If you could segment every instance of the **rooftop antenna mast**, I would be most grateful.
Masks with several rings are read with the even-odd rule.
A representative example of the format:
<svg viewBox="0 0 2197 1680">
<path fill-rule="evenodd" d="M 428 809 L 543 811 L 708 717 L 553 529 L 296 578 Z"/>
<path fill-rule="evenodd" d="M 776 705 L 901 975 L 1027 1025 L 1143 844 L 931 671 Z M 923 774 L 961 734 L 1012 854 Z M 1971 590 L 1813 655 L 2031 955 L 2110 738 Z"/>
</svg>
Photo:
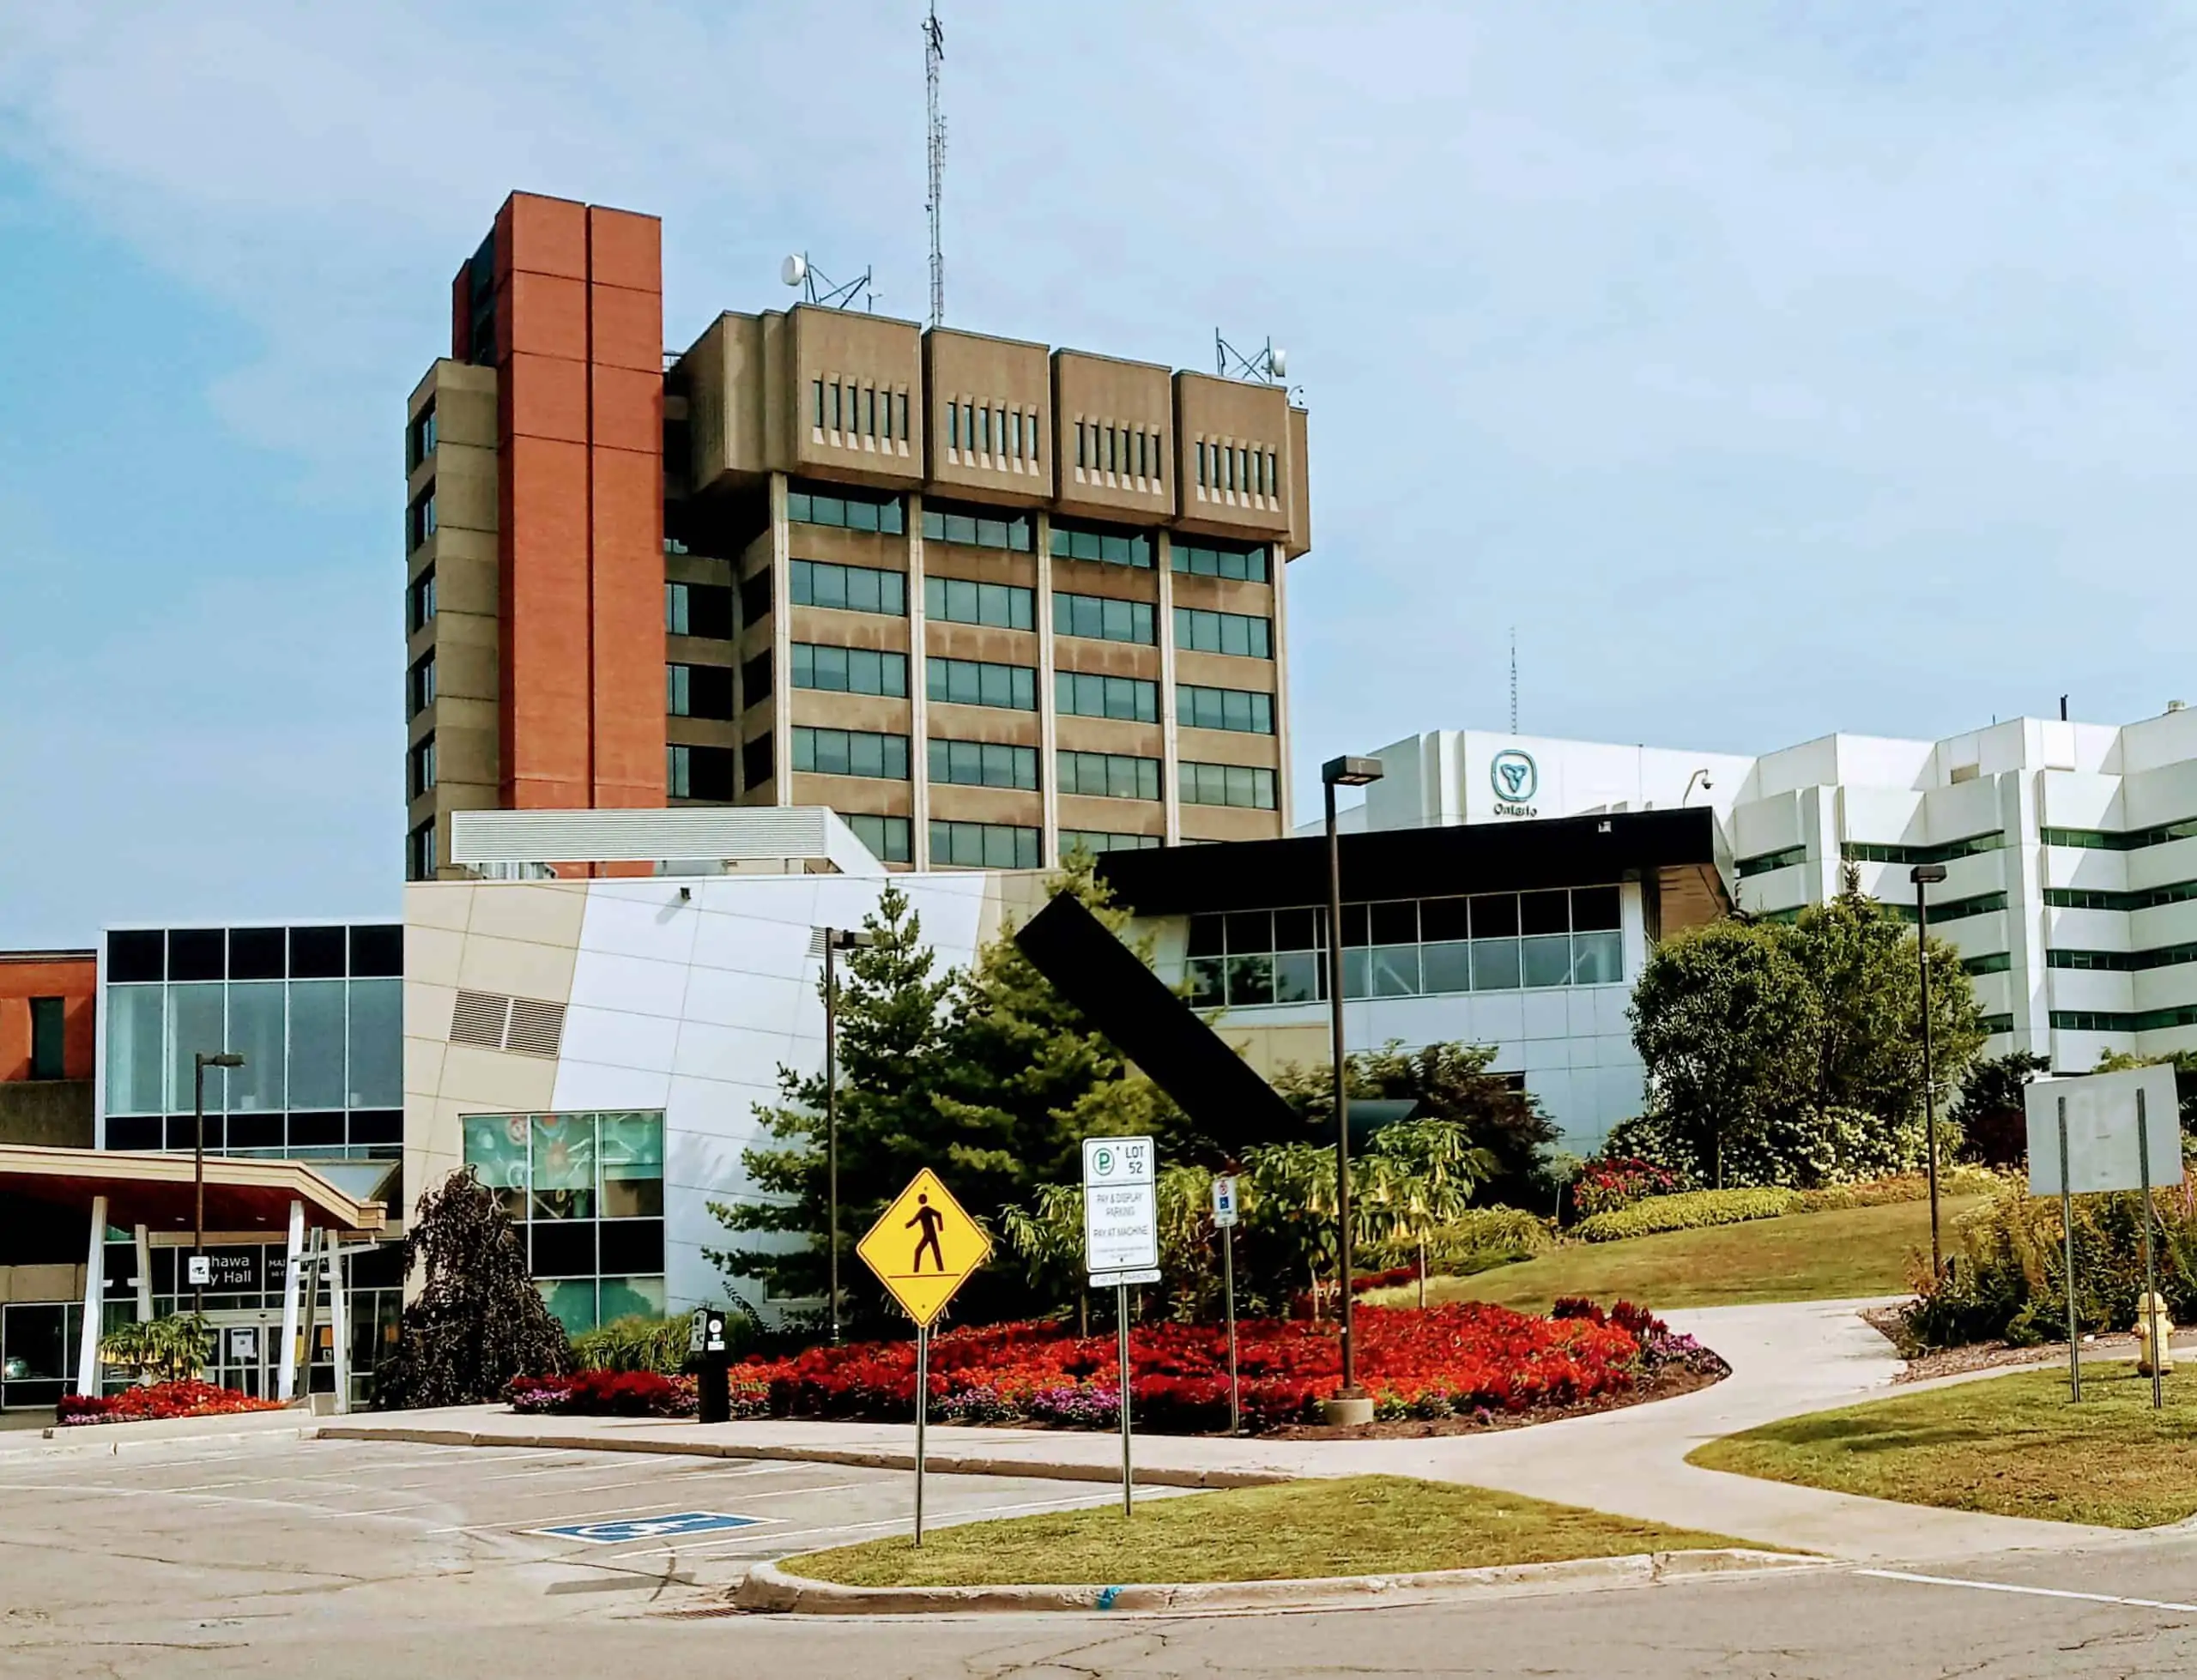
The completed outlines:
<svg viewBox="0 0 2197 1680">
<path fill-rule="evenodd" d="M 1287 353 L 1268 338 L 1262 346 L 1248 354 L 1240 351 L 1216 328 L 1215 334 L 1216 372 L 1219 377 L 1283 386 L 1292 401 L 1302 396 L 1303 387 L 1287 385 Z"/>
<path fill-rule="evenodd" d="M 788 287 L 802 290 L 804 301 L 832 309 L 850 309 L 857 294 L 863 298 L 865 311 L 875 312 L 874 270 L 867 266 L 860 275 L 845 282 L 835 282 L 813 264 L 806 251 L 787 255 L 781 265 L 781 281 Z"/>
<path fill-rule="evenodd" d="M 947 142 L 945 119 L 941 108 L 941 73 L 943 54 L 941 29 L 934 0 L 922 28 L 925 42 L 925 67 L 928 128 L 928 189 L 927 208 L 929 239 L 929 326 L 939 327 L 943 322 L 943 263 L 941 245 L 941 203 L 943 166 Z"/>
</svg>

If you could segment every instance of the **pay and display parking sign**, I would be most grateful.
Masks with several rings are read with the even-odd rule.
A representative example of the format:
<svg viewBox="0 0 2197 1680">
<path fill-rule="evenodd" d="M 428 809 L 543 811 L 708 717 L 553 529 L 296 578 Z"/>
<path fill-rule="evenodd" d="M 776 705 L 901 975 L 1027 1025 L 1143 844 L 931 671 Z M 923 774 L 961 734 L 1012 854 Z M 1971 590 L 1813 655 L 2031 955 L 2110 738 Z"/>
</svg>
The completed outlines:
<svg viewBox="0 0 2197 1680">
<path fill-rule="evenodd" d="M 1087 1269 L 1094 1286 L 1113 1284 L 1124 1273 L 1147 1272 L 1159 1266 L 1155 1151 L 1149 1137 L 1086 1139 L 1083 1145 L 1085 1231 Z"/>
</svg>

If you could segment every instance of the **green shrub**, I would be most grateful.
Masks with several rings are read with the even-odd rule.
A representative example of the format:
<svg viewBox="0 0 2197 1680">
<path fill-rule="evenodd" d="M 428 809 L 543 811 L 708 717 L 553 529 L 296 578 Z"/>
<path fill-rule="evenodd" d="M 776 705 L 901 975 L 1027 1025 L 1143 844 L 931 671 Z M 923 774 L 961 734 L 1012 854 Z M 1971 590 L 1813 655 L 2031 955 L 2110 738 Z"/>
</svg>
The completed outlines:
<svg viewBox="0 0 2197 1680">
<path fill-rule="evenodd" d="M 692 1321 L 685 1315 L 658 1318 L 636 1314 L 621 1318 L 572 1339 L 573 1355 L 578 1369 L 620 1372 L 651 1372 L 668 1375 L 681 1372 L 688 1356 Z M 728 1340 L 739 1339 L 739 1328 L 746 1322 L 743 1314 L 728 1314 Z"/>
<path fill-rule="evenodd" d="M 1903 1314 L 1906 1339 L 1913 1348 L 1950 1346 L 2000 1339 L 2021 1346 L 2064 1339 L 2067 1328 L 2063 1236 L 2057 1198 L 2031 1198 L 2019 1181 L 2005 1181 L 1992 1201 L 1960 1219 L 1946 1278 L 1936 1283 L 1922 1275 L 1917 1296 Z M 2140 1195 L 2126 1193 L 2078 1196 L 2073 1202 L 2077 1327 L 2085 1333 L 2125 1330 L 2133 1324 L 2144 1277 Z M 2183 1324 L 2197 1319 L 2197 1201 L 2186 1188 L 2154 1193 L 2158 1279 L 2173 1319 Z"/>
<path fill-rule="evenodd" d="M 1426 1235 L 1426 1258 L 1429 1274 L 1469 1275 L 1500 1265 L 1528 1259 L 1550 1248 L 1554 1242 L 1546 1221 L 1528 1211 L 1502 1206 L 1469 1209 Z"/>
<path fill-rule="evenodd" d="M 1571 1235 L 1584 1242 L 1609 1242 L 1670 1231 L 1697 1229 L 1777 1217 L 1798 1211 L 1800 1194 L 1782 1188 L 1768 1187 L 1687 1192 L 1644 1199 L 1625 1208 L 1591 1216 L 1573 1226 Z"/>
</svg>

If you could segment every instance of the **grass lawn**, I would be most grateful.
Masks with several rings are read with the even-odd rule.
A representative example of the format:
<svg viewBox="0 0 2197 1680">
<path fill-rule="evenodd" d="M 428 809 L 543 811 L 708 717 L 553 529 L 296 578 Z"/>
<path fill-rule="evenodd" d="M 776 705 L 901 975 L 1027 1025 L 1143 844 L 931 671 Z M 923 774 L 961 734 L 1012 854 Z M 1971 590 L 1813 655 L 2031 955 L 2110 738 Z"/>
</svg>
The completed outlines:
<svg viewBox="0 0 2197 1680">
<path fill-rule="evenodd" d="M 1565 1243 L 1549 1254 L 1468 1277 L 1431 1279 L 1428 1301 L 1486 1300 L 1523 1311 L 1544 1313 L 1558 1296 L 1583 1296 L 1605 1302 L 1621 1297 L 1655 1309 L 1889 1295 L 1908 1290 L 1910 1254 L 1928 1253 L 1928 1203 L 1919 1202 L 1806 1214 L 1600 1243 Z M 1414 1285 L 1406 1285 L 1363 1297 L 1383 1304 L 1411 1305 L 1417 1300 Z M 1971 1200 L 1940 1205 L 1948 1232 L 1954 1215 L 1977 1204 Z"/>
<path fill-rule="evenodd" d="M 2136 1529 L 2174 1522 L 2197 1514 L 2197 1372 L 2186 1366 L 2167 1378 L 2164 1410 L 2152 1411 L 2150 1380 L 2135 1376 L 2133 1363 L 2085 1363 L 2082 1404 L 2069 1405 L 2065 1369 L 1990 1379 L 1787 1420 L 1708 1443 L 1689 1456 L 1696 1465 L 1881 1498 L 2002 1514 Z"/>
<path fill-rule="evenodd" d="M 1747 1544 L 1740 1541 L 1475 1488 L 1389 1477 L 1371 1476 L 1154 1498 L 1125 1519 L 1117 1506 L 959 1525 L 931 1531 L 920 1550 L 900 1537 L 785 1559 L 783 1568 L 808 1578 L 860 1586 L 964 1586 L 1007 1584 L 1126 1584 L 1306 1578 L 1447 1569 Z"/>
</svg>

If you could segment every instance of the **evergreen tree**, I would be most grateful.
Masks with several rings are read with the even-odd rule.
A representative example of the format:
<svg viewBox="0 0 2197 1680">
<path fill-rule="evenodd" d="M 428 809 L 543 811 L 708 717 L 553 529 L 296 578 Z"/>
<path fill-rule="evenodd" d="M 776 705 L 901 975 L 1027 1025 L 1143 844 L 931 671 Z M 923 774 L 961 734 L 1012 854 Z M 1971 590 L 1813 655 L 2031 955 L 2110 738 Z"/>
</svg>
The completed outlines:
<svg viewBox="0 0 2197 1680">
<path fill-rule="evenodd" d="M 944 1078 L 936 1100 L 941 1112 L 991 1151 L 979 1200 L 987 1216 L 1048 1183 L 1080 1180 L 1080 1140 L 1092 1135 L 1153 1135 L 1169 1164 L 1211 1153 L 1195 1139 L 1181 1110 L 1127 1060 L 1028 960 L 1007 929 L 980 952 L 973 966 L 957 978 L 944 1036 Z M 1050 895 L 1071 892 L 1111 932 L 1123 936 L 1129 918 L 1095 876 L 1091 855 L 1078 849 L 1047 885 Z"/>
<path fill-rule="evenodd" d="M 889 885 L 863 925 L 875 942 L 849 952 L 841 966 L 837 1021 L 842 1296 L 851 1318 L 871 1320 L 884 1311 L 884 1297 L 851 1251 L 854 1244 L 922 1166 L 936 1169 L 973 1213 L 983 1211 L 990 1184 L 1007 1176 L 1008 1149 L 1003 1138 L 941 1115 L 934 1102 L 942 1055 L 941 1008 L 953 981 L 933 973 L 935 959 L 905 892 Z M 709 1205 L 711 1214 L 733 1234 L 763 1240 L 705 1254 L 729 1278 L 760 1279 L 772 1296 L 817 1298 L 826 1293 L 829 1265 L 827 1120 L 824 1075 L 779 1067 L 780 1101 L 756 1108 L 772 1142 L 747 1151 L 742 1157 L 756 1198 Z"/>
<path fill-rule="evenodd" d="M 495 1400 L 515 1375 L 560 1375 L 572 1368 L 568 1340 L 530 1278 L 524 1244 L 497 1199 L 469 1167 L 451 1173 L 439 1187 L 424 1195 L 403 1242 L 402 1264 L 408 1278 L 415 1265 L 426 1266 L 422 1292 L 402 1311 L 396 1350 L 377 1369 L 373 1403 L 378 1410 L 457 1405 Z"/>
</svg>

